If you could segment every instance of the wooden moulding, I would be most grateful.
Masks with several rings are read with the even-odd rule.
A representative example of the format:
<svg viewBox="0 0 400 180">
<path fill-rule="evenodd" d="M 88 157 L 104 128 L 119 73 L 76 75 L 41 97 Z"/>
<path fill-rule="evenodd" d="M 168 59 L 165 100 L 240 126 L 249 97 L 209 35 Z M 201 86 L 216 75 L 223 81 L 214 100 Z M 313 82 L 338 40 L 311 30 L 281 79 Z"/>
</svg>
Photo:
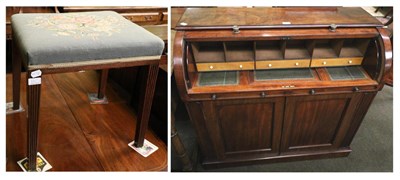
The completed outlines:
<svg viewBox="0 0 400 180">
<path fill-rule="evenodd" d="M 62 63 L 43 65 L 29 65 L 27 68 L 32 71 L 37 69 L 41 70 L 43 74 L 61 73 L 70 72 L 75 72 L 83 70 L 91 70 L 106 69 L 117 68 L 137 66 L 142 66 L 154 64 L 159 64 L 161 56 L 147 56 L 143 57 L 125 58 L 90 61 L 68 63 Z"/>
</svg>

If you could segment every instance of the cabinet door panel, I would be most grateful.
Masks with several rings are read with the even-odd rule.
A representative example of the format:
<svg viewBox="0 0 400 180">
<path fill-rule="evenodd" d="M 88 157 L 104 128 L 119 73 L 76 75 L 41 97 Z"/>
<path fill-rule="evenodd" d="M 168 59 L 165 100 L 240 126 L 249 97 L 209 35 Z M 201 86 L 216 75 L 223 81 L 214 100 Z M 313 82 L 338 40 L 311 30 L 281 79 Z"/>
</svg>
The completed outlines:
<svg viewBox="0 0 400 180">
<path fill-rule="evenodd" d="M 288 97 L 286 101 L 286 106 L 281 149 L 283 153 L 287 152 L 300 151 L 331 150 L 339 148 L 339 147 L 350 124 L 355 110 L 360 100 L 360 94 L 340 94 L 338 95 L 325 95 L 296 97 Z"/>
<path fill-rule="evenodd" d="M 218 142 L 219 146 L 218 150 L 220 155 L 223 157 L 234 157 L 242 155 L 252 155 L 259 154 L 267 155 L 272 154 L 277 155 L 279 150 L 283 113 L 284 98 L 272 98 L 270 99 L 234 100 L 214 101 L 204 102 L 204 114 L 209 132 L 213 133 L 213 141 Z"/>
</svg>

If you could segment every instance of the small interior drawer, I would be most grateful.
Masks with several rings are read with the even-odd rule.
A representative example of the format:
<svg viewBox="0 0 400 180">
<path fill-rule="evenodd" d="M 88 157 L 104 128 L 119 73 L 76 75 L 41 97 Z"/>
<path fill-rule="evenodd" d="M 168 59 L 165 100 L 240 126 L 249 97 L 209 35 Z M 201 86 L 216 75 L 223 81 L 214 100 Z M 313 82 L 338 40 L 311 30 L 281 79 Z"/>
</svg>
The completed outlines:
<svg viewBox="0 0 400 180">
<path fill-rule="evenodd" d="M 254 68 L 254 62 L 252 61 L 247 61 L 245 62 L 232 62 L 214 63 L 198 63 L 196 64 L 198 72 L 217 71 L 222 71 L 241 70 L 253 70 Z"/>
<path fill-rule="evenodd" d="M 310 59 L 301 59 L 297 60 L 276 60 L 260 61 L 256 61 L 256 69 L 269 69 L 288 68 L 305 68 L 310 66 Z"/>
<path fill-rule="evenodd" d="M 361 65 L 363 58 L 364 57 L 352 57 L 350 58 L 336 58 L 318 59 L 313 59 L 311 63 L 311 67 L 323 67 L 340 66 L 348 66 L 357 65 Z"/>
</svg>

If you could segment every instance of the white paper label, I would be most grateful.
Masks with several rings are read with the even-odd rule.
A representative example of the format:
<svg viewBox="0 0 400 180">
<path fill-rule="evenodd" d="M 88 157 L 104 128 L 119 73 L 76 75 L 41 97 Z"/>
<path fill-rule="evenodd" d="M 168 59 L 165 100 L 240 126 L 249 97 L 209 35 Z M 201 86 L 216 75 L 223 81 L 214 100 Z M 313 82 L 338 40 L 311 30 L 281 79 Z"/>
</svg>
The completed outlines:
<svg viewBox="0 0 400 180">
<path fill-rule="evenodd" d="M 37 165 L 36 170 L 39 172 L 45 172 L 51 169 L 52 167 L 44 157 L 38 152 L 37 155 Z M 28 164 L 28 158 L 25 158 L 17 162 L 19 166 L 23 169 L 24 172 L 28 172 L 28 168 L 27 170 Z"/>
<path fill-rule="evenodd" d="M 42 74 L 41 70 L 37 70 L 32 72 L 31 73 L 31 77 L 34 78 L 41 76 Z"/>
<path fill-rule="evenodd" d="M 291 22 L 282 22 L 282 24 L 291 24 Z"/>
<path fill-rule="evenodd" d="M 29 78 L 28 81 L 28 85 L 36 85 L 41 84 L 41 78 Z"/>
<path fill-rule="evenodd" d="M 144 157 L 147 157 L 153 153 L 158 150 L 158 147 L 145 139 L 142 147 L 138 148 L 134 146 L 134 142 L 136 141 L 133 141 L 127 145 L 136 151 Z"/>
</svg>

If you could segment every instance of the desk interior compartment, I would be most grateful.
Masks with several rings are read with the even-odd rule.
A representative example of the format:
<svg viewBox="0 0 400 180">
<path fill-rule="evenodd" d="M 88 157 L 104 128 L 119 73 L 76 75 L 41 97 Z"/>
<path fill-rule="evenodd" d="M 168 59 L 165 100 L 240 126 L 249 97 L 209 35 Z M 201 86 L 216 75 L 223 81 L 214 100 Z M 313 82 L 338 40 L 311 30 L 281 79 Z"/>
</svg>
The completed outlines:
<svg viewBox="0 0 400 180">
<path fill-rule="evenodd" d="M 313 41 L 314 45 L 312 56 L 312 58 L 338 58 L 340 54 L 341 49 L 343 45 L 344 40 L 338 39 L 318 39 Z"/>
<path fill-rule="evenodd" d="M 285 43 L 284 46 L 285 50 L 284 51 L 284 59 L 310 59 L 310 55 L 312 51 L 312 41 L 308 40 L 288 40 L 283 42 Z"/>
<path fill-rule="evenodd" d="M 284 51 L 284 41 L 274 40 L 270 40 L 272 41 L 256 41 L 256 61 L 261 60 L 279 60 L 285 58 L 283 57 Z"/>
<path fill-rule="evenodd" d="M 224 48 L 223 42 L 194 42 L 190 44 L 192 45 L 191 46 L 195 62 L 199 63 L 214 62 L 223 62 L 225 61 Z"/>
<path fill-rule="evenodd" d="M 370 41 L 370 39 L 359 38 L 355 38 L 353 39 L 344 39 L 343 46 L 341 49 L 340 53 L 340 57 L 360 57 L 364 56 L 365 53 L 367 48 Z"/>
<path fill-rule="evenodd" d="M 224 43 L 226 54 L 226 60 L 227 62 L 232 61 L 254 61 L 255 54 L 254 53 L 254 41 L 228 41 Z"/>
</svg>

